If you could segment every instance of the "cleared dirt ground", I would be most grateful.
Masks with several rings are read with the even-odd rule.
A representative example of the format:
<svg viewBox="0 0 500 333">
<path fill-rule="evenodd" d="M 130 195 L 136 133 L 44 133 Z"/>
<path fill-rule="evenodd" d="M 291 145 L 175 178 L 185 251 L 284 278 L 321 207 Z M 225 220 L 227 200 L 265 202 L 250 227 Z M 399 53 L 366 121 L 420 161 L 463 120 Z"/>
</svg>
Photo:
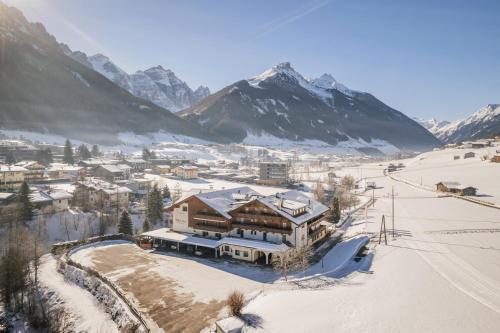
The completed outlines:
<svg viewBox="0 0 500 333">
<path fill-rule="evenodd" d="M 264 286 L 260 282 L 207 265 L 201 260 L 151 253 L 144 251 L 132 244 L 111 244 L 81 250 L 72 255 L 73 259 L 86 266 L 92 267 L 103 273 L 125 291 L 136 304 L 138 309 L 151 318 L 158 326 L 166 332 L 198 332 L 213 323 L 224 309 L 224 300 L 231 291 L 237 289 L 248 293 L 257 292 Z"/>
</svg>

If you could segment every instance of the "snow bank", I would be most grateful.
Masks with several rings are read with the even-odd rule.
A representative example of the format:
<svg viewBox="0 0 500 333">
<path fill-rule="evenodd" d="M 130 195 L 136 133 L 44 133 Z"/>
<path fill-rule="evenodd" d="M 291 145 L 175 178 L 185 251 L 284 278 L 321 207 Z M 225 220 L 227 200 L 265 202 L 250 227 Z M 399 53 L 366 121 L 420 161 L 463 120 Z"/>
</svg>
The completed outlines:
<svg viewBox="0 0 500 333">
<path fill-rule="evenodd" d="M 120 329 L 125 330 L 137 327 L 137 332 L 147 332 L 146 328 L 141 325 L 139 320 L 132 314 L 127 304 L 115 292 L 113 289 L 94 274 L 90 274 L 85 271 L 84 270 L 71 265 L 63 261 L 60 261 L 58 267 L 59 272 L 63 275 L 66 281 L 70 281 L 78 286 L 87 290 L 92 294 L 103 307 Z"/>
</svg>

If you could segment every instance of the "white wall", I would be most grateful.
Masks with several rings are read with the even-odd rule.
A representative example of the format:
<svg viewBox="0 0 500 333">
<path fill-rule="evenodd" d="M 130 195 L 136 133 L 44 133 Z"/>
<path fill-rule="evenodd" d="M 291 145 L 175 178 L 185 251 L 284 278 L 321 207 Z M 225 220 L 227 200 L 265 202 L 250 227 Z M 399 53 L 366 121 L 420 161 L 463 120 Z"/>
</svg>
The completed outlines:
<svg viewBox="0 0 500 333">
<path fill-rule="evenodd" d="M 192 233 L 193 229 L 188 226 L 188 211 L 189 211 L 187 202 L 186 202 L 173 210 L 173 218 L 172 229 L 175 231 Z M 183 211 L 183 207 L 185 207 L 187 211 Z"/>
</svg>

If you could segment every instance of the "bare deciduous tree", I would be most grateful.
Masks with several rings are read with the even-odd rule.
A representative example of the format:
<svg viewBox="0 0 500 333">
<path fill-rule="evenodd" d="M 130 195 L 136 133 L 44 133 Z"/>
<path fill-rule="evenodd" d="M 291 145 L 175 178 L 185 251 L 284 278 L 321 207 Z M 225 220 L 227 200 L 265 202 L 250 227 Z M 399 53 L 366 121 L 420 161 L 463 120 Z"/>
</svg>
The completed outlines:
<svg viewBox="0 0 500 333">
<path fill-rule="evenodd" d="M 229 294 L 229 295 L 226 301 L 226 305 L 228 306 L 230 314 L 233 316 L 241 316 L 243 307 L 244 307 L 245 301 L 245 297 L 243 293 L 238 291 L 234 291 Z"/>
</svg>

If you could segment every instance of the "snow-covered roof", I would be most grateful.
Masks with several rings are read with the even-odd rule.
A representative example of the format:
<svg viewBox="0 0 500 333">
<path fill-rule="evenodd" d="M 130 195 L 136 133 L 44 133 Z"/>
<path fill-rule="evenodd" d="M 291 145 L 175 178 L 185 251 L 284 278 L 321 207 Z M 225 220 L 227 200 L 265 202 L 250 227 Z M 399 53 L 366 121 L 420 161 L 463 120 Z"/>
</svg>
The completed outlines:
<svg viewBox="0 0 500 333">
<path fill-rule="evenodd" d="M 49 168 L 48 171 L 77 171 L 82 170 L 82 167 L 78 166 L 71 165 L 62 163 L 52 163 Z"/>
<path fill-rule="evenodd" d="M 460 183 L 455 181 L 443 181 L 438 183 L 435 185 L 440 184 L 442 184 L 447 187 L 450 188 L 458 188 L 460 185 Z"/>
<path fill-rule="evenodd" d="M 6 200 L 11 198 L 15 196 L 16 195 L 15 193 L 1 192 L 0 193 L 0 200 Z"/>
<path fill-rule="evenodd" d="M 108 164 L 104 165 L 101 165 L 100 167 L 112 173 L 120 173 L 126 171 L 131 170 L 131 167 L 127 165 L 123 164 Z"/>
<path fill-rule="evenodd" d="M 197 170 L 200 169 L 196 166 L 190 165 L 181 165 L 176 167 L 177 168 L 185 170 Z"/>
<path fill-rule="evenodd" d="M 261 195 L 248 187 L 240 187 L 231 189 L 215 191 L 204 193 L 200 193 L 195 195 L 197 198 L 215 210 L 226 218 L 230 219 L 231 217 L 227 212 L 235 208 L 245 202 L 260 196 Z"/>
<path fill-rule="evenodd" d="M 142 233 L 141 235 L 143 236 L 147 236 L 160 239 L 175 241 L 182 241 L 189 237 L 188 236 L 183 234 L 172 231 L 168 228 L 162 228 L 158 229 Z"/>
<path fill-rule="evenodd" d="M 146 236 L 186 244 L 202 246 L 203 247 L 216 248 L 222 245 L 232 245 L 257 249 L 268 252 L 286 252 L 289 248 L 287 245 L 255 240 L 233 237 L 225 237 L 219 240 L 217 239 L 206 238 L 195 235 L 191 235 L 175 232 L 168 228 L 163 228 L 146 232 L 141 234 L 141 236 Z"/>
<path fill-rule="evenodd" d="M 24 172 L 29 171 L 25 168 L 20 166 L 10 165 L 0 165 L 0 172 Z"/>
<path fill-rule="evenodd" d="M 215 323 L 219 327 L 225 332 L 231 333 L 236 332 L 241 332 L 242 329 L 245 325 L 245 320 L 244 322 L 241 318 L 234 316 L 220 320 Z"/>
<path fill-rule="evenodd" d="M 286 252 L 289 248 L 285 243 L 278 244 L 265 241 L 254 240 L 242 238 L 232 237 L 225 237 L 218 241 L 219 245 L 232 245 L 251 248 L 258 249 L 263 251 L 274 252 Z"/>
<path fill-rule="evenodd" d="M 295 224 L 299 225 L 321 215 L 322 214 L 328 211 L 328 207 L 317 201 L 312 199 L 302 192 L 293 190 L 286 192 L 268 196 L 257 199 L 257 200 L 289 220 Z M 295 210 L 299 209 L 305 207 L 305 212 L 297 216 L 293 216 Z M 279 204 L 279 200 L 282 200 L 282 205 Z"/>
<path fill-rule="evenodd" d="M 47 194 L 47 193 L 40 191 L 34 191 L 29 194 L 31 202 L 35 203 L 50 202 L 54 200 Z"/>
<path fill-rule="evenodd" d="M 63 190 L 59 190 L 55 191 L 51 191 L 47 193 L 52 199 L 56 200 L 71 199 L 72 197 L 73 196 L 69 193 Z"/>
</svg>

